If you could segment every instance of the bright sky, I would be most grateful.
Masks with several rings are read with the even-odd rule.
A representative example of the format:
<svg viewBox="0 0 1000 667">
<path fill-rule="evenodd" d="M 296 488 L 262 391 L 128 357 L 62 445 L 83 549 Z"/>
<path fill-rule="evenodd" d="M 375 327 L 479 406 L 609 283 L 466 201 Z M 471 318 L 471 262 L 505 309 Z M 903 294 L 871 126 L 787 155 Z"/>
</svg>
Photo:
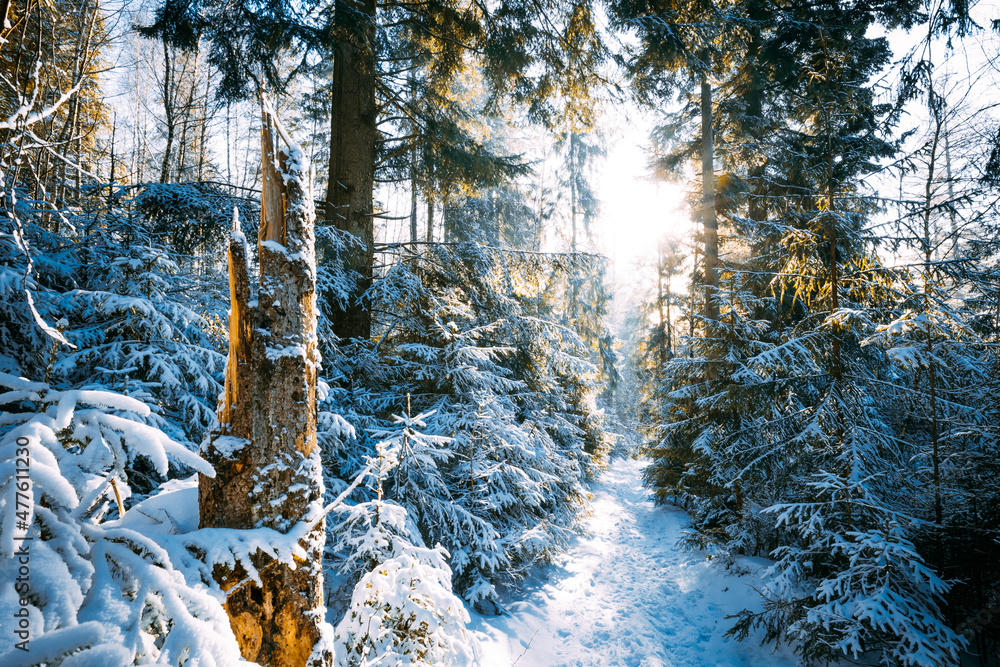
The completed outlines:
<svg viewBox="0 0 1000 667">
<path fill-rule="evenodd" d="M 650 131 L 656 121 L 655 115 L 642 113 L 628 105 L 608 113 L 604 124 L 613 128 L 608 137 L 606 162 L 593 175 L 601 205 L 598 248 L 614 262 L 613 281 L 621 293 L 631 293 L 641 282 L 651 280 L 649 270 L 636 272 L 638 262 L 648 267 L 654 262 L 659 241 L 666 236 L 689 238 L 694 225 L 684 201 L 684 183 L 669 183 L 652 179 L 647 168 Z M 947 54 L 941 39 L 934 46 L 935 64 L 954 74 L 956 80 L 974 80 L 972 98 L 983 104 L 982 96 L 991 97 L 999 75 L 986 64 L 996 56 L 996 35 L 989 31 L 990 20 L 996 18 L 1000 0 L 983 0 L 973 3 L 972 14 L 981 29 L 965 40 L 955 40 L 954 62 L 946 67 L 941 66 Z M 896 31 L 889 35 L 896 58 L 901 57 L 924 36 L 918 30 L 911 34 Z M 920 114 L 904 116 L 903 130 L 925 122 Z M 898 188 L 898 181 L 888 185 L 872 183 L 875 187 Z M 986 70 L 993 72 L 983 79 L 975 79 Z"/>
<path fill-rule="evenodd" d="M 593 176 L 601 206 L 597 226 L 598 250 L 612 261 L 608 277 L 615 295 L 610 314 L 610 322 L 619 335 L 628 335 L 622 327 L 640 304 L 648 300 L 656 288 L 655 265 L 659 243 L 667 237 L 689 238 L 693 227 L 689 210 L 684 201 L 684 182 L 666 182 L 653 178 L 648 167 L 649 135 L 656 118 L 649 114 L 641 114 L 633 108 L 612 121 L 618 125 L 607 137 L 607 158 Z M 674 279 L 673 290 L 685 291 L 684 279 Z"/>
<path fill-rule="evenodd" d="M 666 236 L 683 236 L 689 233 L 690 217 L 683 200 L 683 188 L 681 184 L 655 180 L 649 173 L 647 148 L 653 119 L 634 113 L 608 141 L 608 155 L 602 169 L 595 175 L 601 207 L 599 223 L 600 247 L 614 262 L 616 275 L 619 279 L 631 273 L 637 261 L 655 261 L 658 242 Z"/>
</svg>

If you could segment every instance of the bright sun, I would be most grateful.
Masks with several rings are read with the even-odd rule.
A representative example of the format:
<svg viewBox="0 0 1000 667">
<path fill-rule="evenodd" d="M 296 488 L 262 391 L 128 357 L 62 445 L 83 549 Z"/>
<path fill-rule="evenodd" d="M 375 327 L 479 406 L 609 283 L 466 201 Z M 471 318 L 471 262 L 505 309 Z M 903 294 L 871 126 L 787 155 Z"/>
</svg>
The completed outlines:
<svg viewBox="0 0 1000 667">
<path fill-rule="evenodd" d="M 609 142 L 607 159 L 602 170 L 596 176 L 601 207 L 599 225 L 602 251 L 614 262 L 616 275 L 620 278 L 631 273 L 637 262 L 651 263 L 655 261 L 658 243 L 666 236 L 682 237 L 690 232 L 690 216 L 684 203 L 683 186 L 677 183 L 655 180 L 650 177 L 647 166 L 648 158 L 643 146 L 648 144 L 648 127 L 642 122 L 629 124 Z"/>
</svg>

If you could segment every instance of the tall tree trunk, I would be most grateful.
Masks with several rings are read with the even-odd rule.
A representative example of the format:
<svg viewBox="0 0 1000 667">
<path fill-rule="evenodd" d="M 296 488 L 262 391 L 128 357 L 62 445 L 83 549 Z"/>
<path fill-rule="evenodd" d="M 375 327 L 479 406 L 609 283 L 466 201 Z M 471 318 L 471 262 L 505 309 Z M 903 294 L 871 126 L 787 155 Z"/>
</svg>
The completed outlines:
<svg viewBox="0 0 1000 667">
<path fill-rule="evenodd" d="M 288 138 L 267 110 L 262 130 L 263 187 L 259 238 L 260 288 L 253 296 L 247 272 L 245 238 L 235 229 L 228 249 L 231 293 L 230 347 L 223 402 L 220 406 L 221 434 L 205 444 L 203 455 L 215 468 L 216 478 L 201 477 L 199 484 L 200 525 L 204 528 L 255 530 L 268 529 L 290 536 L 303 552 L 278 559 L 259 550 L 246 554 L 260 578 L 258 584 L 239 561 L 235 567 L 216 565 L 214 575 L 227 596 L 226 610 L 245 659 L 271 666 L 328 666 L 332 660 L 320 647 L 327 628 L 322 617 L 322 580 L 321 559 L 324 543 L 321 466 L 316 441 L 316 382 L 319 363 L 316 338 L 314 212 L 307 158 Z M 273 130 L 290 146 L 275 156 Z"/>
<path fill-rule="evenodd" d="M 664 260 L 664 248 L 662 242 L 659 247 L 657 270 L 657 300 L 659 343 L 658 346 L 658 355 L 659 367 L 656 372 L 658 377 L 667 358 L 665 348 L 665 333 L 666 323 L 664 311 L 664 292 L 663 288 L 665 267 Z"/>
<path fill-rule="evenodd" d="M 183 83 L 184 79 L 188 79 L 188 87 L 186 101 L 180 111 L 181 134 L 178 148 L 177 167 L 177 182 L 186 180 L 187 169 L 185 163 L 187 159 L 188 139 L 188 131 L 193 119 L 195 97 L 198 75 L 198 67 L 199 51 L 197 45 L 193 52 L 186 53 L 182 75 L 178 83 Z M 181 92 L 180 85 L 177 92 Z"/>
<path fill-rule="evenodd" d="M 837 247 L 839 218 L 835 212 L 836 176 L 835 166 L 836 162 L 833 143 L 833 118 L 836 107 L 833 85 L 834 75 L 831 71 L 831 60 L 826 41 L 825 31 L 822 27 L 819 32 L 824 55 L 824 83 L 826 90 L 826 97 L 821 106 L 825 133 L 827 166 L 826 187 L 827 236 L 829 240 L 829 263 L 831 302 L 831 314 L 839 310 L 839 269 Z M 841 344 L 839 326 L 833 324 L 831 376 L 839 383 L 842 376 Z M 842 440 L 843 430 L 842 424 L 837 430 L 838 442 Z M 848 504 L 848 517 L 850 517 L 850 508 Z"/>
<path fill-rule="evenodd" d="M 942 121 L 943 125 L 945 156 L 945 163 L 946 171 L 949 208 L 951 242 L 951 251 L 954 255 L 957 249 L 959 241 L 959 236 L 957 222 L 954 183 L 950 146 L 950 129 L 947 123 L 947 115 Z"/>
<path fill-rule="evenodd" d="M 666 301 L 666 340 L 667 360 L 672 359 L 674 355 L 672 345 L 672 319 L 671 306 L 672 296 L 669 279 L 666 284 L 665 303 Z"/>
<path fill-rule="evenodd" d="M 712 93 L 711 85 L 708 78 L 709 74 L 708 64 L 710 56 L 706 50 L 703 55 L 706 69 L 702 74 L 701 85 L 702 149 L 703 198 L 702 205 L 702 213 L 704 230 L 705 280 L 705 316 L 710 319 L 718 319 L 718 308 L 715 302 L 715 295 L 718 285 L 718 231 L 715 206 L 714 156 Z"/>
<path fill-rule="evenodd" d="M 371 333 L 371 314 L 361 297 L 372 283 L 374 256 L 373 201 L 375 151 L 377 135 L 375 95 L 376 78 L 375 25 L 376 5 L 374 0 L 336 0 L 335 17 L 339 40 L 333 71 L 330 157 L 325 219 L 338 228 L 356 236 L 362 247 L 347 253 L 345 268 L 360 275 L 355 291 L 346 307 L 331 303 L 333 333 L 342 338 L 369 338 Z"/>
<path fill-rule="evenodd" d="M 495 187 L 490 192 L 491 218 L 493 222 L 493 227 L 492 231 L 493 239 L 493 243 L 498 246 L 504 245 L 503 239 L 504 235 L 504 219 L 500 199 L 500 195 Z"/>
<path fill-rule="evenodd" d="M 204 94 L 199 101 L 200 111 L 200 117 L 198 157 L 197 176 L 198 181 L 204 181 L 204 169 L 206 160 L 207 142 L 206 144 L 207 126 L 209 121 L 208 102 L 210 95 L 211 77 L 210 72 L 206 72 L 205 77 L 205 87 Z"/>
<path fill-rule="evenodd" d="M 577 230 L 578 178 L 579 174 L 578 153 L 579 146 L 578 133 L 570 131 L 570 175 L 571 215 L 571 253 L 575 254 L 572 260 L 572 269 L 568 276 L 570 284 L 568 309 L 570 321 L 574 321 L 576 317 L 577 303 L 579 295 L 579 270 L 576 255 L 578 249 Z"/>
<path fill-rule="evenodd" d="M 697 289 L 689 289 L 689 313 L 688 318 L 689 330 L 688 334 L 689 338 L 693 339 L 695 335 L 695 325 L 697 309 L 696 302 Z M 697 243 L 693 243 L 693 267 L 696 272 L 699 259 L 699 247 Z"/>
<path fill-rule="evenodd" d="M 459 241 L 456 227 L 456 222 L 455 209 L 449 200 L 448 195 L 445 195 L 442 207 L 442 230 L 444 242 L 451 243 Z M 444 191 L 447 192 L 450 190 L 450 186 Z"/>
<path fill-rule="evenodd" d="M 410 151 L 410 159 L 409 172 L 411 205 L 410 216 L 410 239 L 411 243 L 419 241 L 418 220 L 418 166 L 419 126 L 414 120 L 411 124 L 412 145 Z M 410 102 L 415 108 L 416 102 L 416 78 L 412 73 L 408 79 Z"/>
<path fill-rule="evenodd" d="M 410 243 L 419 241 L 418 218 L 418 214 L 417 209 L 418 203 L 417 186 L 415 168 L 411 167 L 410 181 L 411 187 L 410 197 L 411 199 L 410 220 Z"/>
<path fill-rule="evenodd" d="M 932 273 L 934 243 L 932 221 L 932 206 L 935 193 L 933 188 L 936 175 L 936 164 L 942 132 L 947 142 L 943 106 L 935 94 L 933 78 L 928 76 L 928 108 L 933 118 L 934 132 L 928 159 L 928 171 L 925 183 L 923 219 L 923 237 L 922 241 L 924 261 L 923 276 L 923 302 L 924 312 L 931 420 L 931 429 L 932 481 L 934 488 L 935 521 L 940 528 L 943 522 L 940 463 L 941 459 L 936 380 L 935 328 L 929 313 L 934 307 L 931 297 L 936 284 Z M 949 191 L 951 187 L 950 176 L 950 164 L 946 154 L 946 166 L 949 170 Z M 952 226 L 956 225 L 952 218 Z"/>
</svg>

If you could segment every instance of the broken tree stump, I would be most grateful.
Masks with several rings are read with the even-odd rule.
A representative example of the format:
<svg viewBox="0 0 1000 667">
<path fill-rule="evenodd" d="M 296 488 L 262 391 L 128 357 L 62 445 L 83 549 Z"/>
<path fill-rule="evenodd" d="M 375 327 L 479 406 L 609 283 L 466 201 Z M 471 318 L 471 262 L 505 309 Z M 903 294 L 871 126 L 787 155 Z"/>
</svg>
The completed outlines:
<svg viewBox="0 0 1000 667">
<path fill-rule="evenodd" d="M 255 291 L 248 276 L 246 242 L 235 221 L 228 251 L 231 303 L 229 356 L 223 398 L 219 408 L 221 432 L 203 445 L 203 455 L 216 469 L 216 478 L 199 478 L 200 527 L 251 531 L 269 529 L 285 535 L 299 536 L 293 562 L 277 558 L 256 547 L 233 567 L 215 565 L 215 578 L 227 595 L 226 608 L 244 658 L 264 665 L 321 667 L 330 664 L 329 629 L 323 617 L 321 560 L 325 535 L 322 517 L 322 472 L 316 440 L 316 386 L 320 357 L 317 347 L 315 240 L 313 202 L 308 160 L 282 129 L 268 103 L 262 102 L 262 152 L 263 174 L 259 243 L 260 285 Z"/>
</svg>

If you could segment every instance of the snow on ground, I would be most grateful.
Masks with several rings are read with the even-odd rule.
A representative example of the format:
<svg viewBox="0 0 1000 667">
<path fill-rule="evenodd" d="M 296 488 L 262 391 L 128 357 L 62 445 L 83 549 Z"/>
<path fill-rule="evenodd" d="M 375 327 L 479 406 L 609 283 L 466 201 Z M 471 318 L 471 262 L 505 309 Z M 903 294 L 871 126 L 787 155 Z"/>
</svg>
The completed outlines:
<svg viewBox="0 0 1000 667">
<path fill-rule="evenodd" d="M 673 667 L 744 666 L 793 667 L 797 662 L 786 647 L 776 653 L 751 638 L 744 643 L 722 637 L 734 621 L 724 618 L 745 608 L 760 609 L 759 596 L 749 587 L 758 581 L 754 575 L 736 577 L 711 564 L 702 554 L 683 551 L 676 544 L 688 522 L 686 514 L 676 509 L 654 506 L 640 480 L 645 461 L 617 460 L 593 488 L 592 516 L 584 522 L 588 535 L 577 538 L 560 561 L 545 570 L 539 579 L 528 582 L 517 601 L 508 601 L 505 615 L 493 618 L 473 615 L 472 628 L 478 632 L 484 653 L 483 667 L 580 667 L 584 666 Z"/>
</svg>

